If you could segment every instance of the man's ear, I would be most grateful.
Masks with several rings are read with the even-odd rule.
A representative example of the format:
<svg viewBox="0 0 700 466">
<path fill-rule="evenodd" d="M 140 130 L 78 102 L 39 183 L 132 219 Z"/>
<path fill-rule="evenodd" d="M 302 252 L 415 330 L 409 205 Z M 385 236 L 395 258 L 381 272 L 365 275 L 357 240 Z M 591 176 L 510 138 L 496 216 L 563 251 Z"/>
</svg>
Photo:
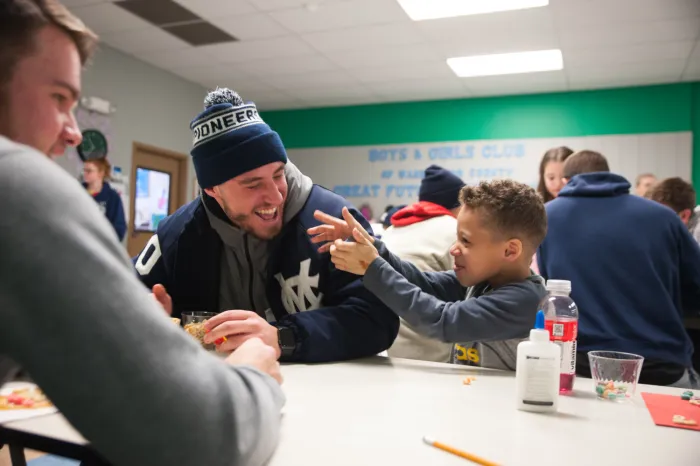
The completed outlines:
<svg viewBox="0 0 700 466">
<path fill-rule="evenodd" d="M 569 178 L 563 177 L 562 180 L 564 184 L 568 184 L 569 180 Z"/>
<path fill-rule="evenodd" d="M 685 225 L 688 225 L 690 218 L 692 215 L 692 211 L 689 209 L 684 209 L 678 213 L 679 216 Z"/>
<path fill-rule="evenodd" d="M 507 241 L 504 256 L 507 261 L 512 262 L 516 261 L 523 253 L 523 246 L 521 240 L 517 239 L 511 239 Z"/>
<path fill-rule="evenodd" d="M 216 186 L 212 188 L 205 188 L 204 191 L 206 194 L 215 199 L 218 201 L 220 200 L 220 196 L 218 193 L 217 187 Z"/>
</svg>

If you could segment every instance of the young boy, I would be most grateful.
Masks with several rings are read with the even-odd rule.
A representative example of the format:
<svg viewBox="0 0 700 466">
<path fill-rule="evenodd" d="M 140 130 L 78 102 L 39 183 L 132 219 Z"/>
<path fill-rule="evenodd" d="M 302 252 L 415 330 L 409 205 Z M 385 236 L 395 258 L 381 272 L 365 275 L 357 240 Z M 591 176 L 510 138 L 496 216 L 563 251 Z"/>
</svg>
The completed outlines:
<svg viewBox="0 0 700 466">
<path fill-rule="evenodd" d="M 455 263 L 453 272 L 421 272 L 412 264 L 401 260 L 386 249 L 382 242 L 368 235 L 347 211 L 343 211 L 345 222 L 317 211 L 316 218 L 326 224 L 309 230 L 314 242 L 335 241 L 321 246 L 320 251 L 330 250 L 333 262 L 339 269 L 364 276 L 364 286 L 423 335 L 454 344 L 451 361 L 455 363 L 502 369 L 515 370 L 517 343 L 527 336 L 533 325 L 539 302 L 546 294 L 543 279 L 530 271 L 531 257 L 546 235 L 547 223 L 543 202 L 532 188 L 511 180 L 499 180 L 465 187 L 460 192 L 461 208 L 458 215 L 457 241 L 451 250 Z M 356 242 L 346 242 L 339 239 L 352 235 Z"/>
</svg>

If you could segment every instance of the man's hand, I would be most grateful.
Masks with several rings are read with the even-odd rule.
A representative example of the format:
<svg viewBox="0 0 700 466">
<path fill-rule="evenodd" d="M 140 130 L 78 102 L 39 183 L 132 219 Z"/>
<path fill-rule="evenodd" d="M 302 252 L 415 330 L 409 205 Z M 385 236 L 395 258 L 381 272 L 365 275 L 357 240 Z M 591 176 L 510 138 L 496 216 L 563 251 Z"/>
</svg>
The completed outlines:
<svg viewBox="0 0 700 466">
<path fill-rule="evenodd" d="M 226 358 L 226 362 L 232 365 L 250 365 L 271 376 L 281 384 L 283 380 L 281 373 L 280 368 L 274 348 L 267 345 L 259 338 L 250 338 L 243 343 L 232 353 Z"/>
<path fill-rule="evenodd" d="M 366 236 L 356 229 L 353 229 L 353 236 L 356 242 L 355 243 L 338 240 L 330 246 L 331 260 L 338 269 L 358 275 L 364 275 L 367 269 L 372 262 L 379 257 L 378 251 Z"/>
<path fill-rule="evenodd" d="M 157 284 L 153 286 L 151 295 L 163 308 L 168 315 L 172 315 L 172 299 L 166 290 L 164 286 L 160 284 Z"/>
<path fill-rule="evenodd" d="M 374 239 L 352 215 L 345 206 L 342 211 L 343 219 L 339 219 L 318 210 L 314 212 L 314 218 L 323 224 L 306 230 L 308 235 L 312 236 L 311 243 L 326 243 L 319 247 L 319 253 L 324 253 L 329 251 L 334 241 L 339 240 L 345 240 L 351 236 L 355 228 L 373 244 Z"/>
<path fill-rule="evenodd" d="M 207 320 L 204 327 L 207 333 L 204 338 L 204 343 L 216 343 L 217 351 L 224 352 L 232 351 L 243 345 L 243 343 L 252 338 L 259 338 L 265 344 L 271 347 L 275 352 L 277 359 L 282 354 L 279 345 L 277 328 L 271 325 L 264 319 L 254 312 L 241 310 L 230 310 L 221 313 Z"/>
</svg>

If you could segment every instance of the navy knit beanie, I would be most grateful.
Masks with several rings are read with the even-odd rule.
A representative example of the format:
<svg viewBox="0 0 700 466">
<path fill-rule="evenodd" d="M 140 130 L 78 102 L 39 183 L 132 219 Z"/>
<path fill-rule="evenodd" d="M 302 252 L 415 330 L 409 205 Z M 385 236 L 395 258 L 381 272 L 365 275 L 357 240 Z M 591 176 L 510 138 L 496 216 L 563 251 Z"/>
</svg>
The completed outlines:
<svg viewBox="0 0 700 466">
<path fill-rule="evenodd" d="M 419 201 L 425 201 L 440 205 L 448 209 L 452 209 L 459 206 L 459 192 L 465 185 L 462 179 L 452 173 L 448 170 L 436 165 L 431 165 L 425 171 L 425 175 L 421 183 L 419 191 Z"/>
<path fill-rule="evenodd" d="M 191 153 L 199 185 L 203 188 L 210 188 L 223 183 L 244 173 L 274 162 L 287 162 L 287 155 L 280 137 L 260 117 L 254 103 L 245 103 L 238 94 L 231 90 L 223 88 L 209 93 L 205 99 L 205 110 L 196 117 L 190 124 L 194 137 Z"/>
</svg>

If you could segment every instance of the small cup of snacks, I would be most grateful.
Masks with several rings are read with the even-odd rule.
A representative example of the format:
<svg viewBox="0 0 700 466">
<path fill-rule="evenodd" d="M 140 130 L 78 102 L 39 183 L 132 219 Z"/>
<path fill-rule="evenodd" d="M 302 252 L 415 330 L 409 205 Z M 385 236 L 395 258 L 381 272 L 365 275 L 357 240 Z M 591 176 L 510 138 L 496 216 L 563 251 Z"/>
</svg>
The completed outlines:
<svg viewBox="0 0 700 466">
<path fill-rule="evenodd" d="M 634 395 L 643 364 L 644 358 L 636 354 L 610 351 L 590 351 L 588 355 L 592 377 L 598 399 L 618 402 L 627 400 Z"/>
<path fill-rule="evenodd" d="M 216 349 L 214 344 L 204 344 L 205 329 L 204 325 L 206 321 L 218 314 L 210 312 L 183 312 L 181 318 L 184 330 L 198 341 L 199 341 L 203 348 L 211 351 Z"/>
</svg>

